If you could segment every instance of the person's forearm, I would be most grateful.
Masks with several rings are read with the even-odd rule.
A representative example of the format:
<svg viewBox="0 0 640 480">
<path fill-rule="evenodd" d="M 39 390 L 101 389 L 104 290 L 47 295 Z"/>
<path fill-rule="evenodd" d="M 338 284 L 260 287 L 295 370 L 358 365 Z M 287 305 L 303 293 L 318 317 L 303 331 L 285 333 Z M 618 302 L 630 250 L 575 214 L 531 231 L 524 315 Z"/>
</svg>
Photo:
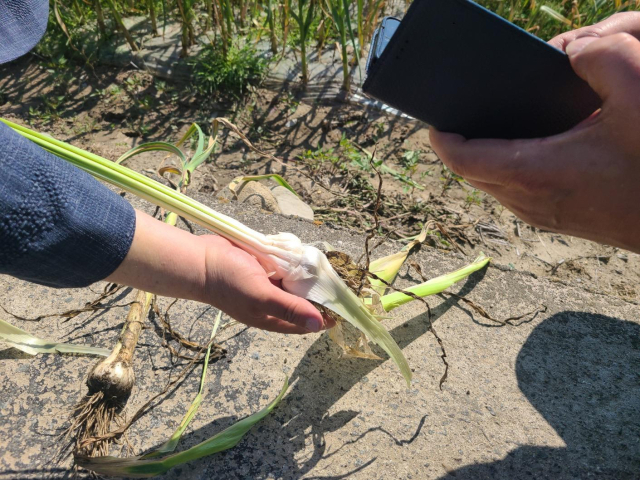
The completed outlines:
<svg viewBox="0 0 640 480">
<path fill-rule="evenodd" d="M 131 247 L 123 262 L 106 280 L 133 287 L 159 295 L 197 300 L 202 300 L 205 281 L 205 246 L 199 237 L 159 221 L 144 213 L 136 210 L 136 229 Z"/>
</svg>

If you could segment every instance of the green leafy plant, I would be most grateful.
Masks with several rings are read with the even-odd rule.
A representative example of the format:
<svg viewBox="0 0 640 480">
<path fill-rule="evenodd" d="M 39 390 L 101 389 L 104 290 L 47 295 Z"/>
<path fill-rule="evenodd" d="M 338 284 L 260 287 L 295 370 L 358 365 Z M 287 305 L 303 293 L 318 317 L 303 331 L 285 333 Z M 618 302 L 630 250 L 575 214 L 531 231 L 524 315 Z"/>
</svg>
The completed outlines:
<svg viewBox="0 0 640 480">
<path fill-rule="evenodd" d="M 113 0 L 106 0 L 112 15 L 115 20 L 117 26 L 125 38 L 129 45 L 132 51 L 138 52 L 140 49 L 138 45 L 133 38 L 130 32 L 125 25 L 121 15 L 116 4 Z"/>
<path fill-rule="evenodd" d="M 278 45 L 276 29 L 276 22 L 275 15 L 276 11 L 273 5 L 273 0 L 264 0 L 264 6 L 267 17 L 266 20 L 269 29 L 270 39 L 271 51 L 273 55 L 277 54 L 278 49 Z"/>
<path fill-rule="evenodd" d="M 44 95 L 40 97 L 42 104 L 38 107 L 29 107 L 29 121 L 32 125 L 35 120 L 45 123 L 49 123 L 60 118 L 61 113 L 64 111 L 64 105 L 67 98 L 63 95 Z"/>
<path fill-rule="evenodd" d="M 575 0 L 571 2 L 554 0 L 541 3 L 531 0 L 520 0 L 507 2 L 500 0 L 479 0 L 480 4 L 519 26 L 545 40 L 549 39 L 565 31 L 596 23 L 617 12 L 624 11 L 638 10 L 640 6 L 640 0 Z"/>
<path fill-rule="evenodd" d="M 482 201 L 481 197 L 481 193 L 478 189 L 473 189 L 469 192 L 468 192 L 466 197 L 465 202 L 467 208 L 471 206 L 472 205 L 480 205 Z"/>
<path fill-rule="evenodd" d="M 348 37 L 351 39 L 356 57 L 356 63 L 359 57 L 351 24 L 349 6 L 348 0 L 327 0 L 333 23 L 338 35 L 341 51 L 343 74 L 342 90 L 349 91 L 350 87 L 350 72 L 348 50 L 347 51 L 348 41 Z"/>
<path fill-rule="evenodd" d="M 415 173 L 421 157 L 422 151 L 418 149 L 419 150 L 408 150 L 404 152 L 401 158 L 401 163 L 404 169 L 411 174 Z"/>
<path fill-rule="evenodd" d="M 373 34 L 379 23 L 380 16 L 383 12 L 386 2 L 385 0 L 368 0 L 366 11 L 364 8 L 364 0 L 356 0 L 357 4 L 357 14 L 358 38 L 360 50 L 360 56 L 364 56 L 364 49 L 371 40 Z"/>
<path fill-rule="evenodd" d="M 421 190 L 425 188 L 418 184 L 408 175 L 404 172 L 400 172 L 386 165 L 383 158 L 373 158 L 371 153 L 361 148 L 357 148 L 343 133 L 340 143 L 341 149 L 350 161 L 351 166 L 355 167 L 363 171 L 368 172 L 372 170 L 372 166 L 379 170 L 383 174 L 387 174 L 391 176 L 395 179 L 405 184 L 405 191 L 416 188 Z"/>
<path fill-rule="evenodd" d="M 182 24 L 181 32 L 182 32 L 181 38 L 182 48 L 181 57 L 188 57 L 190 47 L 195 44 L 195 36 L 194 23 L 195 15 L 194 6 L 195 0 L 176 0 L 176 4 L 178 8 L 179 14 Z"/>
<path fill-rule="evenodd" d="M 329 148 L 319 147 L 314 150 L 307 150 L 301 155 L 298 158 L 307 164 L 307 165 L 312 172 L 317 172 L 322 167 L 324 163 L 329 163 L 331 166 L 331 171 L 335 173 L 346 170 L 347 167 L 342 159 L 336 152 L 334 148 Z"/>
<path fill-rule="evenodd" d="M 308 83 L 309 77 L 307 59 L 307 43 L 311 29 L 314 13 L 315 0 L 298 0 L 297 5 L 298 6 L 297 11 L 290 9 L 290 14 L 297 23 L 299 31 L 299 45 L 301 56 L 301 80 L 304 86 Z"/>
<path fill-rule="evenodd" d="M 352 166 L 367 172 L 372 170 L 369 156 L 357 149 L 354 145 L 348 138 L 344 132 L 339 143 L 341 151 L 347 158 Z M 382 163 L 381 159 L 378 164 L 374 163 L 374 167 L 378 167 Z"/>
<path fill-rule="evenodd" d="M 441 171 L 441 175 L 440 179 L 443 184 L 443 192 L 449 189 L 453 185 L 457 184 L 461 184 L 464 182 L 464 178 L 451 171 L 451 170 L 443 164 Z"/>
<path fill-rule="evenodd" d="M 247 93 L 251 85 L 257 85 L 262 81 L 268 61 L 258 56 L 254 48 L 248 45 L 241 48 L 232 45 L 226 56 L 220 45 L 209 45 L 196 57 L 190 61 L 193 70 L 194 78 L 193 87 L 200 96 L 210 98 L 229 98 L 237 100 Z"/>
<path fill-rule="evenodd" d="M 186 57 L 200 34 L 205 33 L 227 54 L 234 42 L 240 45 L 251 43 L 257 30 L 268 28 L 271 54 L 275 56 L 280 44 L 283 51 L 288 47 L 299 50 L 303 86 L 309 81 L 309 73 L 307 51 L 310 41 L 317 36 L 319 53 L 326 44 L 338 42 L 343 65 L 343 88 L 347 88 L 350 81 L 348 77 L 349 66 L 363 54 L 386 8 L 386 0 L 242 0 L 72 0 L 51 0 L 48 33 L 38 46 L 38 53 L 45 58 L 65 57 L 87 63 L 92 63 L 102 49 L 96 48 L 84 49 L 88 38 L 95 46 L 98 38 L 103 42 L 109 40 L 114 30 L 119 32 L 132 51 L 137 52 L 143 45 L 145 31 L 157 36 L 161 22 L 165 28 L 169 19 L 177 19 L 181 25 L 182 56 Z M 550 0 L 541 3 L 533 0 L 479 0 L 479 3 L 526 30 L 546 40 L 564 31 L 598 22 L 616 12 L 640 10 L 640 0 Z M 127 17 L 147 15 L 147 29 L 128 31 L 126 24 Z M 347 42 L 353 44 L 353 53 L 347 51 Z M 403 2 L 407 8 L 410 0 Z"/>
</svg>

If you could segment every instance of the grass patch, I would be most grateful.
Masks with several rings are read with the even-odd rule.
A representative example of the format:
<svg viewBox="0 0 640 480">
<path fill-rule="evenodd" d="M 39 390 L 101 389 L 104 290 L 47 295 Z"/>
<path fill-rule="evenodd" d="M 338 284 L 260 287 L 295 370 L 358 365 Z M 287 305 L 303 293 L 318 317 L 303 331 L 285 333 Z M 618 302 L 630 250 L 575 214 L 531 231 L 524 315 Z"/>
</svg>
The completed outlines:
<svg viewBox="0 0 640 480">
<path fill-rule="evenodd" d="M 243 47 L 231 46 L 226 54 L 220 44 L 206 46 L 195 58 L 188 60 L 193 70 L 193 79 L 192 88 L 198 96 L 214 99 L 228 99 L 239 100 L 248 92 L 251 87 L 259 84 L 263 79 L 268 61 L 257 54 L 256 50 L 248 45 Z"/>
</svg>

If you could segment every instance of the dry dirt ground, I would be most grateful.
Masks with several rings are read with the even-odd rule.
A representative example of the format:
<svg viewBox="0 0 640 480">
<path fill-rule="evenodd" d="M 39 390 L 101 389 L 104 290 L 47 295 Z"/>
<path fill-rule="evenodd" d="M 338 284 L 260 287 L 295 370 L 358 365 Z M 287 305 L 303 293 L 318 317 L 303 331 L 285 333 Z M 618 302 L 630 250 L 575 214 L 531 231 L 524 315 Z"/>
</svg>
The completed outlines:
<svg viewBox="0 0 640 480">
<path fill-rule="evenodd" d="M 383 201 L 379 211 L 381 222 L 380 233 L 396 239 L 416 235 L 425 220 L 438 220 L 449 237 L 437 231 L 432 238 L 432 247 L 446 250 L 455 249 L 470 257 L 482 250 L 511 268 L 588 289 L 636 301 L 640 299 L 640 257 L 636 254 L 576 238 L 536 229 L 523 223 L 489 196 L 473 188 L 444 168 L 430 147 L 428 130 L 425 125 L 400 119 L 362 106 L 343 103 L 309 104 L 297 101 L 295 89 L 286 88 L 279 92 L 258 90 L 241 106 L 203 102 L 183 87 L 156 80 L 132 67 L 128 69 L 100 68 L 93 72 L 72 68 L 48 67 L 32 58 L 0 68 L 0 114 L 112 159 L 116 158 L 133 146 L 149 140 L 177 141 L 195 120 L 207 130 L 213 117 L 230 117 L 258 147 L 286 161 L 284 165 L 256 155 L 235 137 L 223 137 L 213 162 L 202 166 L 195 175 L 192 190 L 218 195 L 235 176 L 261 173 L 281 173 L 314 209 L 318 221 L 346 225 L 360 232 L 373 225 L 374 195 L 378 180 L 374 172 L 365 170 L 359 147 L 372 151 L 399 175 L 383 174 Z M 164 154 L 144 154 L 128 162 L 129 167 L 151 173 L 161 164 Z M 415 188 L 405 183 L 410 179 L 419 185 Z"/>
</svg>

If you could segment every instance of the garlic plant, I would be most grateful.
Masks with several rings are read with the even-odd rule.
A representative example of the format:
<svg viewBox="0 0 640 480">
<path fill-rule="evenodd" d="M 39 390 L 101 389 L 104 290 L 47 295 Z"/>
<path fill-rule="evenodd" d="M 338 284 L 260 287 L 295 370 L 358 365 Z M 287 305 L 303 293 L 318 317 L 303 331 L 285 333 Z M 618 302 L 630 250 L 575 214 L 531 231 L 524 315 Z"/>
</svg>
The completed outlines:
<svg viewBox="0 0 640 480">
<path fill-rule="evenodd" d="M 201 130 L 195 124 L 177 145 L 158 142 L 142 145 L 124 155 L 119 162 L 141 151 L 162 150 L 176 154 L 181 160 L 181 168 L 165 167 L 169 171 L 180 175 L 181 179 L 175 190 L 121 165 L 0 118 L 4 123 L 50 152 L 66 160 L 96 177 L 132 193 L 172 212 L 165 222 L 175 223 L 175 215 L 180 215 L 226 238 L 256 257 L 267 273 L 279 280 L 286 291 L 314 302 L 338 315 L 339 323 L 328 333 L 348 356 L 377 359 L 367 343 L 369 338 L 384 349 L 397 364 L 407 383 L 411 381 L 411 371 L 401 350 L 380 322 L 385 312 L 414 299 L 400 291 L 385 294 L 412 250 L 426 239 L 428 226 L 415 239 L 399 252 L 370 262 L 369 271 L 375 275 L 366 281 L 366 288 L 349 288 L 336 271 L 325 254 L 313 246 L 305 245 L 292 233 L 264 235 L 184 195 L 181 190 L 189 181 L 193 170 L 209 156 L 215 144 L 215 138 L 210 137 L 206 148 Z M 162 447 L 145 456 L 122 458 L 104 456 L 92 457 L 79 447 L 75 456 L 77 464 L 100 474 L 136 477 L 153 477 L 183 463 L 233 447 L 251 427 L 275 407 L 287 390 L 287 380 L 277 398 L 264 409 L 246 418 L 213 437 L 185 451 L 172 453 L 202 400 L 203 386 L 206 369 L 206 362 L 202 374 L 200 390 L 175 433 Z M 485 266 L 491 260 L 482 254 L 466 267 L 405 290 L 421 297 L 438 293 Z M 178 147 L 196 130 L 199 134 L 195 155 L 188 163 Z M 342 318 L 360 330 L 356 344 L 350 345 L 345 339 Z M 346 270 L 360 271 L 345 254 L 337 253 Z M 139 311 L 147 311 L 150 295 L 139 291 Z M 26 333 L 13 328 L 9 340 L 19 343 Z M 113 354 L 99 365 L 113 363 L 121 350 L 117 347 Z M 238 177 L 232 184 L 255 180 L 260 177 Z M 353 287 L 353 282 L 339 264 L 333 263 Z M 131 340 L 124 349 L 132 355 L 135 342 Z M 90 353 L 105 354 L 104 349 L 92 349 Z M 211 335 L 215 335 L 220 319 L 219 315 Z M 29 344 L 49 342 L 27 339 Z M 58 351 L 63 345 L 57 344 L 50 346 Z M 355 294 L 354 290 L 360 291 L 361 299 Z M 214 126 L 214 136 L 217 132 L 217 122 Z M 85 410 L 89 411 L 93 405 L 87 405 Z M 107 418 L 103 423 L 108 426 Z"/>
<path fill-rule="evenodd" d="M 57 342 L 52 340 L 42 339 L 31 334 L 3 320 L 0 320 L 0 340 L 15 348 L 24 352 L 30 355 L 47 354 L 52 353 L 69 354 L 71 353 L 76 354 L 93 355 L 106 357 L 110 354 L 109 349 L 84 345 Z"/>
<path fill-rule="evenodd" d="M 274 235 L 265 235 L 249 228 L 239 222 L 141 174 L 96 155 L 8 121 L 0 119 L 16 131 L 52 153 L 66 160 L 96 177 L 188 219 L 226 238 L 255 257 L 266 271 L 276 279 L 280 279 L 285 290 L 295 295 L 308 299 L 333 311 L 355 326 L 388 353 L 397 365 L 409 385 L 411 378 L 411 371 L 402 352 L 394 340 L 362 301 L 346 285 L 333 269 L 324 254 L 314 247 L 304 244 L 292 233 L 281 233 Z"/>
<path fill-rule="evenodd" d="M 75 444 L 74 453 L 89 457 L 107 454 L 112 439 L 104 436 L 110 431 L 112 421 L 127 403 L 135 384 L 135 377 L 133 365 L 134 352 L 141 332 L 154 298 L 153 293 L 137 290 L 136 299 L 129 311 L 125 323 L 111 355 L 97 363 L 91 370 L 86 381 L 88 392 L 75 406 L 68 427 L 62 436 Z M 205 135 L 195 122 L 175 145 L 163 142 L 144 143 L 130 150 L 120 157 L 115 163 L 120 164 L 130 158 L 143 152 L 158 151 L 167 152 L 178 159 L 178 166 L 168 165 L 159 169 L 160 174 L 169 173 L 177 175 L 180 179 L 175 183 L 171 182 L 175 190 L 184 193 L 196 168 L 208 158 L 214 149 L 215 140 L 210 136 L 205 147 Z M 192 135 L 197 135 L 197 147 L 189 159 L 180 148 Z M 175 227 L 178 216 L 173 212 L 167 212 L 164 222 Z"/>
<path fill-rule="evenodd" d="M 387 318 L 386 313 L 397 307 L 416 299 L 440 293 L 475 272 L 485 267 L 491 259 L 482 253 L 470 264 L 460 269 L 440 276 L 415 286 L 385 294 L 394 281 L 412 250 L 426 240 L 430 225 L 428 223 L 417 237 L 396 253 L 375 260 L 369 263 L 369 270 L 374 276 L 369 277 L 360 289 L 360 294 L 364 302 L 379 320 Z M 329 331 L 330 338 L 341 347 L 346 357 L 374 359 L 380 359 L 372 351 L 367 342 L 367 338 L 361 333 L 354 339 L 353 335 L 349 335 L 347 327 L 339 317 L 336 321 L 336 326 Z M 330 245 L 326 245 L 332 265 L 340 272 L 343 278 L 350 278 L 349 283 L 353 285 L 354 281 L 359 287 L 362 277 L 362 271 L 347 255 L 334 251 Z M 416 296 L 407 295 L 404 291 Z"/>
<path fill-rule="evenodd" d="M 448 273 L 432 279 L 421 284 L 404 289 L 404 291 L 412 293 L 419 297 L 423 297 L 437 294 L 442 292 L 454 284 L 467 277 L 472 273 L 483 268 L 490 262 L 491 258 L 482 253 L 470 264 L 453 272 Z M 380 303 L 386 313 L 397 307 L 414 300 L 414 298 L 401 292 L 396 291 L 380 297 Z"/>
<path fill-rule="evenodd" d="M 120 458 L 109 456 L 90 457 L 85 455 L 76 455 L 75 459 L 78 465 L 100 475 L 134 478 L 150 478 L 164 473 L 176 466 L 234 447 L 252 427 L 270 413 L 278 404 L 288 389 L 288 378 L 285 377 L 284 384 L 276 398 L 267 406 L 261 410 L 240 420 L 224 430 L 197 445 L 177 453 L 173 453 L 177 447 L 184 433 L 197 412 L 203 400 L 205 381 L 212 343 L 220 324 L 222 311 L 219 311 L 212 330 L 209 346 L 206 352 L 200 382 L 199 391 L 186 412 L 178 427 L 167 441 L 159 447 L 144 455 Z"/>
</svg>

